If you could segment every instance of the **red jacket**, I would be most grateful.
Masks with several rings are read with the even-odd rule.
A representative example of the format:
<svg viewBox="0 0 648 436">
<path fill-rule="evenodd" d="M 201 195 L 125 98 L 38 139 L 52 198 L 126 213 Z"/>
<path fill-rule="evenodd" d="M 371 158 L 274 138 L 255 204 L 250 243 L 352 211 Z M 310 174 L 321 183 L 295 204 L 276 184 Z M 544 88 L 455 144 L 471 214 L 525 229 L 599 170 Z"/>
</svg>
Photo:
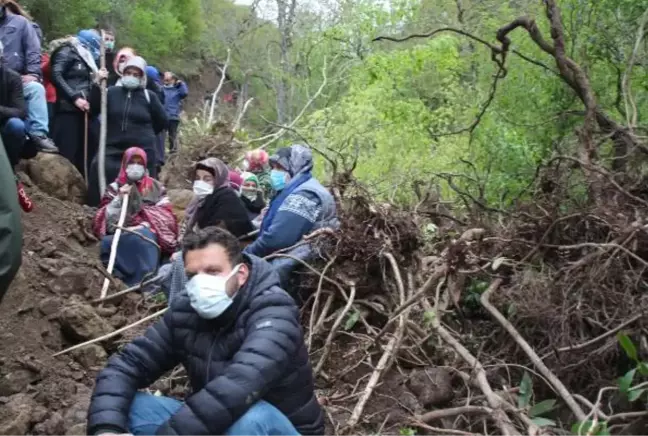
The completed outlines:
<svg viewBox="0 0 648 436">
<path fill-rule="evenodd" d="M 47 103 L 56 103 L 57 98 L 56 89 L 54 85 L 51 81 L 51 71 L 50 56 L 46 53 L 41 54 L 41 67 L 43 80 L 43 84 L 45 88 L 46 92 L 46 99 Z"/>
</svg>

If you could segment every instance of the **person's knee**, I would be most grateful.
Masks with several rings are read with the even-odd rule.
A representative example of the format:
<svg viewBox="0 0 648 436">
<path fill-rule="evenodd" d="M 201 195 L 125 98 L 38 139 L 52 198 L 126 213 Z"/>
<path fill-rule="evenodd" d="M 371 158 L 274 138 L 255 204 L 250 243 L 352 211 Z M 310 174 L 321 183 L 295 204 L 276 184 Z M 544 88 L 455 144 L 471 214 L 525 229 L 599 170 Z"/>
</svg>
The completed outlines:
<svg viewBox="0 0 648 436">
<path fill-rule="evenodd" d="M 24 84 L 23 89 L 24 95 L 27 100 L 31 100 L 41 98 L 45 99 L 45 89 L 41 83 L 34 81 Z"/>
<path fill-rule="evenodd" d="M 3 135 L 9 135 L 16 139 L 24 139 L 26 134 L 25 124 L 24 121 L 18 118 L 10 118 L 6 123 L 3 130 Z"/>
</svg>

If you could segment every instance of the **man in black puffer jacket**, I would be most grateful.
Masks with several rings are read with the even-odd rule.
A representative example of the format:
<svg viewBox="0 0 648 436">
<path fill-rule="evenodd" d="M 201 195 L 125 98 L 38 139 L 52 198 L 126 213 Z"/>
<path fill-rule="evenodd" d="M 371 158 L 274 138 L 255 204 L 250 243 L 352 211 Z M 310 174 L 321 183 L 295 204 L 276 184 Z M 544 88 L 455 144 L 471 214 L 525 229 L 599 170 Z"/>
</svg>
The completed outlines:
<svg viewBox="0 0 648 436">
<path fill-rule="evenodd" d="M 120 433 L 177 435 L 319 435 L 324 433 L 323 412 L 314 394 L 313 376 L 300 325 L 299 312 L 292 298 L 278 286 L 280 280 L 268 263 L 254 256 L 244 256 L 236 238 L 225 230 L 213 227 L 185 236 L 183 251 L 185 268 L 190 279 L 185 291 L 175 299 L 163 319 L 148 329 L 144 336 L 136 339 L 108 362 L 107 366 L 98 376 L 88 415 L 88 434 Z M 184 403 L 171 398 L 154 396 L 136 391 L 149 385 L 180 363 L 185 367 L 193 390 Z"/>
</svg>

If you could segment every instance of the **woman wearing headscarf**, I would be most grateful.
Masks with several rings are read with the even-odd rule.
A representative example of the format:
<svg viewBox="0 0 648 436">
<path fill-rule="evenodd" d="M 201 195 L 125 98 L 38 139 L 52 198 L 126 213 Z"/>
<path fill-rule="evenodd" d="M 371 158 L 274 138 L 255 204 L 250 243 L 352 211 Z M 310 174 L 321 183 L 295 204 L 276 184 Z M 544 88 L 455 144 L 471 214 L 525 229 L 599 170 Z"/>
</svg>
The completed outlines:
<svg viewBox="0 0 648 436">
<path fill-rule="evenodd" d="M 243 172 L 241 176 L 243 180 L 241 199 L 247 210 L 250 218 L 255 225 L 254 221 L 261 213 L 266 205 L 260 188 L 258 179 L 256 175 L 250 172 Z"/>
<path fill-rule="evenodd" d="M 263 218 L 258 237 L 253 243 L 245 248 L 245 253 L 263 257 L 296 244 L 306 235 L 321 228 L 337 229 L 339 225 L 334 198 L 312 175 L 313 162 L 311 150 L 305 146 L 297 144 L 290 147 L 281 148 L 270 158 L 272 187 L 277 193 Z M 283 285 L 287 285 L 290 273 L 299 263 L 291 259 L 277 258 L 271 262 L 279 274 Z M 291 256 L 304 260 L 308 259 L 313 254 L 313 248 L 308 244 L 304 244 L 289 252 Z"/>
<path fill-rule="evenodd" d="M 107 92 L 107 135 L 105 161 L 105 172 L 107 181 L 114 179 L 120 171 L 121 157 L 125 150 L 136 144 L 147 153 L 147 167 L 149 175 L 153 178 L 157 178 L 156 157 L 157 134 L 165 128 L 167 123 L 166 113 L 156 94 L 146 90 L 147 79 L 145 73 L 147 64 L 143 58 L 136 56 L 127 60 L 123 72 L 123 76 L 120 84 L 109 88 Z M 99 185 L 97 171 L 97 158 L 92 163 L 89 181 L 88 204 L 94 207 L 99 201 Z M 99 113 L 101 96 L 97 89 L 93 91 L 90 107 L 92 112 Z"/>
<path fill-rule="evenodd" d="M 120 237 L 115 264 L 115 276 L 121 279 L 129 286 L 139 283 L 147 274 L 155 273 L 162 255 L 170 255 L 176 250 L 178 228 L 176 218 L 172 211 L 170 202 L 163 185 L 149 176 L 146 169 L 147 153 L 139 147 L 131 147 L 124 152 L 120 171 L 116 180 L 109 185 L 93 221 L 93 231 L 101 240 L 101 258 L 104 263 L 108 262 L 114 233 L 121 211 L 125 194 L 129 196 L 124 227 L 129 228 L 131 232 L 124 232 Z"/>
<path fill-rule="evenodd" d="M 89 100 L 92 89 L 98 85 L 98 80 L 103 77 L 107 77 L 107 70 L 100 71 L 97 65 L 99 58 L 100 43 L 101 39 L 97 31 L 89 29 L 79 31 L 76 37 L 71 37 L 61 40 L 51 56 L 50 66 L 51 70 L 51 79 L 56 89 L 56 102 L 52 129 L 52 138 L 59 147 L 60 154 L 70 161 L 86 177 L 85 171 L 95 154 L 98 140 L 89 131 L 90 120 L 86 123 L 89 116 L 90 107 Z M 87 140 L 87 150 L 84 150 L 85 137 Z M 87 151 L 87 163 L 85 157 Z"/>
<path fill-rule="evenodd" d="M 260 187 L 266 200 L 271 199 L 274 195 L 274 191 L 271 184 L 270 175 L 269 155 L 264 149 L 258 149 L 247 152 L 243 161 L 242 166 L 244 171 L 250 172 L 256 175 L 258 179 Z"/>
<path fill-rule="evenodd" d="M 219 158 L 208 158 L 197 163 L 192 171 L 194 180 L 193 187 L 194 197 L 187 207 L 179 234 L 180 243 L 188 232 L 213 226 L 219 226 L 240 237 L 254 231 L 246 210 L 240 198 L 230 186 L 229 171 L 227 167 Z M 162 288 L 166 295 L 170 304 L 174 298 L 186 285 L 187 279 L 184 269 L 184 263 L 181 255 L 178 253 L 173 255 L 171 264 L 164 266 L 160 273 Z"/>
<path fill-rule="evenodd" d="M 108 83 L 107 81 L 108 86 L 115 86 L 122 76 L 125 65 L 127 61 L 131 58 L 136 56 L 135 50 L 129 47 L 124 47 L 118 51 L 114 57 L 111 70 L 109 72 Z"/>
</svg>

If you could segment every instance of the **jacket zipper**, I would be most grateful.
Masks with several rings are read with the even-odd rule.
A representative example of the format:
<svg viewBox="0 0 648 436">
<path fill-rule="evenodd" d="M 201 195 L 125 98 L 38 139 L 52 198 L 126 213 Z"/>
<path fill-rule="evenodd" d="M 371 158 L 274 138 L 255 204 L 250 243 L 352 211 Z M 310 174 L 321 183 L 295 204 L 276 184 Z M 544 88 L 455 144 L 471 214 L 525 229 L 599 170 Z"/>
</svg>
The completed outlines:
<svg viewBox="0 0 648 436">
<path fill-rule="evenodd" d="M 129 113 L 131 102 L 131 91 L 128 91 L 127 97 L 127 101 L 125 107 L 123 115 L 122 128 L 122 132 L 125 132 L 127 127 L 127 114 Z"/>
<path fill-rule="evenodd" d="M 215 344 L 220 335 L 216 335 L 213 340 L 210 349 L 208 356 L 207 363 L 205 381 L 205 385 L 209 384 L 211 361 L 213 351 Z"/>
</svg>

